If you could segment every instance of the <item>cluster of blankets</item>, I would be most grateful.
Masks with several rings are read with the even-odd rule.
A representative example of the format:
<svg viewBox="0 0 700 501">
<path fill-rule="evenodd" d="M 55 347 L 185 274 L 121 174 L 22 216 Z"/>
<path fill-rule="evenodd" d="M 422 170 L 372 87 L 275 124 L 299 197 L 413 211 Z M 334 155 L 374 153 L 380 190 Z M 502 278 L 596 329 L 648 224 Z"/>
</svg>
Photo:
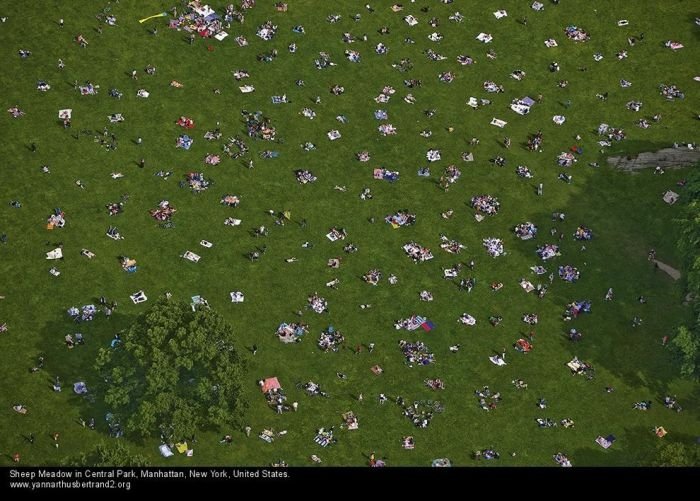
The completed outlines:
<svg viewBox="0 0 700 501">
<path fill-rule="evenodd" d="M 235 195 L 227 194 L 222 196 L 220 203 L 229 207 L 238 207 L 240 203 L 240 198 Z"/>
<path fill-rule="evenodd" d="M 170 205 L 169 201 L 164 200 L 159 203 L 157 207 L 149 211 L 149 214 L 158 221 L 168 221 L 176 211 L 176 209 Z"/>
<path fill-rule="evenodd" d="M 577 268 L 570 265 L 560 266 L 558 270 L 559 277 L 566 281 L 570 282 L 574 282 L 579 279 L 580 273 Z"/>
<path fill-rule="evenodd" d="M 537 226 L 532 223 L 528 221 L 517 225 L 514 229 L 515 235 L 522 240 L 527 240 L 531 239 L 535 237 L 537 233 Z"/>
<path fill-rule="evenodd" d="M 47 228 L 52 229 L 55 227 L 61 228 L 65 226 L 66 222 L 65 213 L 59 208 L 54 209 L 54 213 L 49 216 L 47 220 Z"/>
<path fill-rule="evenodd" d="M 194 192 L 200 192 L 209 188 L 210 182 L 204 177 L 203 173 L 191 172 L 186 175 L 186 181 L 190 188 Z"/>
<path fill-rule="evenodd" d="M 561 255 L 559 250 L 559 246 L 554 244 L 546 244 L 537 248 L 536 252 L 539 257 L 544 261 Z"/>
<path fill-rule="evenodd" d="M 441 242 L 440 247 L 444 250 L 449 253 L 455 254 L 459 254 L 462 249 L 466 249 L 466 246 L 455 240 L 449 240 L 445 235 L 441 235 Z"/>
<path fill-rule="evenodd" d="M 406 209 L 397 211 L 394 215 L 388 215 L 385 217 L 385 221 L 390 224 L 391 224 L 394 229 L 398 228 L 401 226 L 409 226 L 415 224 L 416 220 L 416 215 L 411 213 Z"/>
<path fill-rule="evenodd" d="M 326 352 L 332 351 L 337 352 L 345 341 L 345 338 L 340 331 L 336 331 L 333 326 L 329 326 L 326 330 L 322 332 L 319 338 L 318 343 L 319 348 Z"/>
<path fill-rule="evenodd" d="M 593 233 L 591 229 L 582 225 L 580 226 L 579 226 L 574 234 L 575 239 L 578 240 L 591 240 L 593 237 Z"/>
<path fill-rule="evenodd" d="M 567 37 L 572 40 L 578 42 L 583 42 L 587 41 L 591 38 L 588 33 L 582 29 L 574 25 L 569 25 L 564 30 Z"/>
<path fill-rule="evenodd" d="M 474 208 L 477 212 L 488 215 L 496 215 L 500 207 L 500 203 L 497 198 L 487 194 L 483 195 L 479 195 L 472 197 L 470 203 L 472 208 Z"/>
<path fill-rule="evenodd" d="M 392 182 L 398 180 L 400 175 L 398 171 L 393 171 L 383 168 L 375 168 L 373 171 L 373 175 L 374 179 L 381 180 L 386 180 Z"/>
<path fill-rule="evenodd" d="M 420 341 L 413 342 L 413 343 L 401 340 L 399 346 L 406 359 L 407 364 L 412 368 L 414 364 L 423 365 L 428 365 L 435 362 L 434 355 L 424 343 Z"/>
<path fill-rule="evenodd" d="M 319 313 L 328 312 L 328 305 L 326 299 L 322 297 L 315 293 L 310 295 L 307 300 L 309 309 L 310 307 L 314 312 Z"/>
<path fill-rule="evenodd" d="M 415 242 L 411 241 L 404 245 L 403 248 L 407 256 L 411 257 L 416 263 L 426 261 L 434 258 L 429 248 L 423 247 Z"/>
<path fill-rule="evenodd" d="M 684 94 L 676 85 L 672 85 L 660 84 L 660 90 L 661 94 L 669 100 L 678 99 L 684 99 Z"/>
<path fill-rule="evenodd" d="M 411 331 L 415 330 L 419 328 L 423 328 L 427 332 L 433 329 L 434 325 L 431 321 L 426 318 L 415 314 L 408 318 L 399 320 L 394 323 L 395 330 L 405 329 Z"/>
<path fill-rule="evenodd" d="M 299 169 L 295 171 L 296 180 L 301 184 L 313 183 L 318 179 L 311 171 Z"/>
<path fill-rule="evenodd" d="M 483 245 L 487 251 L 488 254 L 493 257 L 498 257 L 505 254 L 504 246 L 502 240 L 494 237 L 491 237 L 483 239 Z"/>
<path fill-rule="evenodd" d="M 567 305 L 563 316 L 565 320 L 569 320 L 577 318 L 580 313 L 591 313 L 591 300 L 578 300 L 571 303 Z"/>
<path fill-rule="evenodd" d="M 89 321 L 93 320 L 98 311 L 95 305 L 91 304 L 87 304 L 89 305 L 84 305 L 79 308 L 75 307 L 72 307 L 67 310 L 68 315 L 77 322 Z"/>
<path fill-rule="evenodd" d="M 304 324 L 298 323 L 282 323 L 278 326 L 277 333 L 280 340 L 285 343 L 297 342 L 301 342 L 301 337 L 308 332 L 308 326 Z"/>
</svg>

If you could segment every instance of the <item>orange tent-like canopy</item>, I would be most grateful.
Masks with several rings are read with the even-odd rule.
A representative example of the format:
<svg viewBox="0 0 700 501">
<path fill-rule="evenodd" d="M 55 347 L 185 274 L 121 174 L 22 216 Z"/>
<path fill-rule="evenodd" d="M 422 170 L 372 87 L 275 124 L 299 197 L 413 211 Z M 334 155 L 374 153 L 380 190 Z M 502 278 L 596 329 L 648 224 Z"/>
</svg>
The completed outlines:
<svg viewBox="0 0 700 501">
<path fill-rule="evenodd" d="M 274 389 L 278 389 L 282 387 L 281 386 L 277 378 L 278 377 L 272 377 L 264 380 L 263 384 L 261 388 L 262 392 L 266 393 Z"/>
</svg>

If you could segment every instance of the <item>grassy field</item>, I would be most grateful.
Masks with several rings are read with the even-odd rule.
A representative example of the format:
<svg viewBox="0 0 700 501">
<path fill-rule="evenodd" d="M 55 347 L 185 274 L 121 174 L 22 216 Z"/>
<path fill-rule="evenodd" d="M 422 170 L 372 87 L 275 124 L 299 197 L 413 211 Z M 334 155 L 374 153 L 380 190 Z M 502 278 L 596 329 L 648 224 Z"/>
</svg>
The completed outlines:
<svg viewBox="0 0 700 501">
<path fill-rule="evenodd" d="M 246 421 L 254 430 L 250 439 L 240 430 L 202 430 L 193 457 L 160 458 L 157 433 L 152 440 L 123 439 L 132 451 L 144 454 L 156 465 L 263 465 L 282 459 L 293 465 L 310 465 L 309 456 L 316 453 L 327 465 L 363 465 L 372 451 L 392 465 L 429 465 L 433 458 L 449 457 L 455 465 L 555 465 L 551 455 L 563 451 L 575 465 L 649 465 L 660 441 L 651 430 L 661 424 L 670 432 L 666 439 L 692 444 L 700 431 L 697 384 L 680 378 L 661 339 L 690 317 L 682 286 L 646 261 L 651 247 L 666 264 L 680 266 L 672 220 L 680 207 L 665 205 L 660 196 L 688 172 L 622 174 L 604 165 L 607 155 L 654 151 L 678 141 L 696 141 L 698 91 L 691 62 L 699 60 L 692 2 L 613 1 L 563 2 L 536 13 L 523 2 L 504 0 L 497 5 L 420 0 L 393 14 L 389 2 L 375 1 L 372 14 L 358 1 L 298 1 L 279 14 L 270 0 L 260 1 L 222 42 L 198 38 L 189 45 L 187 33 L 168 29 L 166 17 L 139 24 L 138 19 L 172 7 L 169 2 L 124 0 L 117 3 L 50 1 L 0 4 L 0 52 L 6 65 L 0 80 L 4 108 L 18 105 L 25 117 L 0 116 L 4 150 L 0 191 L 0 231 L 9 237 L 0 250 L 0 321 L 10 328 L 0 336 L 0 464 L 11 464 L 11 454 L 21 452 L 23 464 L 58 464 L 109 439 L 99 392 L 91 402 L 69 391 L 76 380 L 96 387 L 95 353 L 150 305 L 132 305 L 128 295 L 143 289 L 152 300 L 168 291 L 181 300 L 200 294 L 232 324 L 247 355 L 251 401 Z M 274 333 L 281 322 L 293 322 L 314 290 L 329 300 L 329 314 L 303 313 L 311 331 L 299 344 L 283 345 Z M 541 263 L 550 271 L 570 263 L 582 272 L 574 285 L 556 278 L 543 300 L 517 286 L 521 277 L 538 283 L 529 268 Z M 426 429 L 416 429 L 392 400 L 400 394 L 405 400 L 439 400 L 446 407 Z M 299 407 L 298 412 L 276 415 L 256 388 L 256 380 L 275 375 Z M 66 314 L 67 308 L 95 302 L 102 295 L 120 303 L 112 318 L 75 325 Z M 248 139 L 240 110 L 261 110 L 277 129 L 278 143 Z M 408 368 L 397 344 L 400 339 L 425 342 L 435 354 L 435 365 Z M 202 161 L 207 153 L 220 153 L 226 137 L 243 135 L 251 155 L 211 166 Z M 441 268 L 473 260 L 476 286 L 469 295 L 442 277 Z M 570 184 L 558 180 L 557 154 L 578 143 L 583 149 Z M 499 197 L 501 212 L 477 224 L 468 200 L 483 193 Z M 315 344 L 321 331 L 331 324 L 345 334 L 347 347 L 337 353 L 322 353 Z M 532 311 L 539 314 L 533 352 L 522 356 L 510 346 L 531 329 L 519 317 Z M 601 122 L 626 129 L 627 138 L 601 153 L 596 130 Z M 560 257 L 543 264 L 534 252 L 540 244 L 556 241 L 548 233 L 554 225 L 563 235 Z M 147 211 L 166 199 L 177 209 L 173 229 L 161 229 Z M 393 322 L 417 313 L 436 324 L 434 331 L 395 331 Z M 203 172 L 214 185 L 198 196 L 178 185 L 189 171 Z M 400 248 L 411 239 L 434 250 L 435 259 L 415 265 Z M 490 413 L 480 409 L 473 391 L 485 385 L 502 394 L 503 401 Z M 561 317 L 568 302 L 590 298 L 593 312 L 566 324 Z M 571 376 L 565 364 L 576 355 L 596 367 L 594 380 Z M 417 215 L 416 225 L 394 230 L 382 218 L 404 208 Z M 118 138 L 118 149 L 110 152 L 81 131 L 100 131 L 106 126 Z M 44 254 L 60 241 L 64 246 L 59 277 L 50 276 Z M 336 426 L 337 445 L 323 450 L 313 440 L 316 428 Z M 461 169 L 462 177 L 445 193 L 437 185 L 443 169 L 451 163 Z M 381 138 L 373 112 L 384 108 L 399 134 Z M 513 98 L 543 96 L 526 117 L 508 109 Z M 502 238 L 508 255 L 491 259 L 480 243 L 484 237 Z M 297 382 L 320 382 L 331 398 L 310 398 L 295 388 Z M 527 220 L 539 225 L 537 239 L 521 242 L 512 227 Z M 572 418 L 575 428 L 539 429 L 536 417 Z M 431 165 L 431 178 L 416 176 L 430 148 L 441 149 L 442 160 Z M 468 246 L 459 256 L 447 254 L 438 245 L 441 233 Z M 572 23 L 588 31 L 592 40 L 579 44 L 567 39 L 563 29 Z M 659 83 L 679 85 L 686 99 L 667 102 L 658 92 Z M 66 227 L 47 232 L 46 220 L 56 207 L 66 212 Z M 584 252 L 571 235 L 581 223 L 595 232 Z M 280 27 L 273 41 L 262 41 L 254 32 L 268 19 Z M 395 184 L 372 179 L 372 169 L 381 166 L 401 173 Z M 341 414 L 352 409 L 360 420 L 358 431 L 340 430 Z M 475 462 L 472 451 L 492 447 L 501 453 L 500 461 Z M 528 152 L 523 144 L 540 129 L 544 136 L 543 153 Z M 254 437 L 264 428 L 289 431 L 270 445 Z M 660 403 L 665 394 L 676 394 L 685 411 L 675 414 Z M 309 169 L 319 178 L 315 184 L 298 185 L 293 170 Z M 385 274 L 377 288 L 363 282 L 361 276 L 374 267 Z M 100 86 L 98 96 L 81 96 L 73 85 L 87 81 Z M 333 225 L 348 230 L 345 242 L 330 242 L 324 236 Z M 68 351 L 63 336 L 81 331 L 86 344 Z M 137 273 L 124 273 L 117 257 L 126 255 L 139 261 Z M 397 89 L 389 104 L 376 104 L 373 100 L 387 84 Z M 61 108 L 73 108 L 72 128 L 64 129 L 56 116 Z M 109 217 L 105 205 L 129 196 L 122 214 Z M 337 66 L 317 71 L 313 62 L 325 50 Z M 103 6 L 118 18 L 115 28 L 95 20 Z M 278 227 L 266 211 L 291 211 L 291 221 Z M 176 138 L 185 131 L 195 140 L 190 151 L 175 148 Z M 445 380 L 446 390 L 433 393 L 422 381 L 436 376 Z M 487 357 L 507 346 L 506 367 L 495 367 Z M 504 85 L 505 93 L 487 94 L 481 87 L 486 79 Z M 241 196 L 238 209 L 219 204 L 222 193 Z M 256 55 L 276 48 L 280 55 L 271 63 L 256 62 Z M 181 115 L 194 118 L 196 127 L 188 132 L 174 124 Z M 662 121 L 644 130 L 634 124 L 659 112 Z M 465 104 L 470 95 L 493 103 L 475 111 Z M 220 124 L 223 140 L 209 143 L 202 136 Z M 612 433 L 618 440 L 604 451 L 593 441 Z M 254 264 L 245 255 L 265 243 L 268 251 Z M 523 180 L 514 173 L 517 165 L 528 165 L 535 177 Z M 457 324 L 463 311 L 478 318 L 474 328 Z M 409 57 L 414 67 L 403 74 L 390 65 Z M 345 31 L 369 39 L 349 45 L 340 40 Z M 585 333 L 577 345 L 564 335 L 573 326 Z M 343 56 L 345 49 L 359 50 L 363 60 L 353 64 Z M 203 256 L 197 265 L 179 258 L 188 249 Z M 640 399 L 655 402 L 647 413 L 631 408 Z M 232 305 L 228 293 L 243 290 L 247 301 Z M 115 242 L 104 235 L 111 224 L 125 237 Z M 97 431 L 82 428 L 78 419 L 97 418 Z M 413 434 L 415 450 L 402 450 L 401 438 Z M 250 233 L 263 224 L 271 234 L 258 240 Z M 663 46 L 668 38 L 686 44 L 677 52 Z M 231 74 L 246 68 L 252 77 L 238 83 Z M 639 114 L 625 108 L 630 99 L 644 102 Z M 66 384 L 62 393 L 50 390 L 55 375 Z M 488 46 L 474 39 L 481 31 L 494 35 Z M 270 96 L 285 94 L 292 103 L 273 105 Z M 433 303 L 418 301 L 423 288 L 435 294 Z M 447 56 L 444 61 L 429 61 L 426 48 Z M 422 79 L 421 88 L 406 89 L 403 79 Z M 494 116 L 509 122 L 504 130 L 488 125 Z M 470 55 L 476 64 L 460 67 L 455 57 Z M 31 374 L 38 356 L 45 356 L 45 370 Z M 561 225 L 550 222 L 554 210 L 568 215 Z M 456 74 L 450 85 L 437 80 L 445 70 Z M 461 24 L 447 21 L 457 9 L 467 18 Z M 217 443 L 224 432 L 235 436 L 230 447 Z M 110 125 L 107 116 L 122 112 L 125 122 Z M 354 155 L 369 150 L 372 162 L 359 163 Z M 260 151 L 278 150 L 279 158 L 262 160 Z M 299 115 L 305 106 L 318 113 L 313 121 Z M 223 226 L 228 216 L 243 220 L 241 227 Z M 19 402 L 30 408 L 24 417 L 11 410 Z M 342 256 L 342 267 L 333 271 L 325 263 Z M 413 13 L 420 23 L 412 28 L 401 18 Z M 499 154 L 508 160 L 504 168 L 488 162 Z M 79 32 L 90 42 L 86 49 L 73 42 Z M 373 200 L 358 198 L 364 186 L 372 188 Z M 517 68 L 527 73 L 521 82 L 508 77 Z M 352 242 L 360 251 L 344 255 L 342 245 Z M 330 142 L 325 135 L 338 128 L 343 138 Z M 518 391 L 510 382 L 524 379 L 530 388 Z M 498 328 L 488 324 L 491 314 L 504 317 Z M 377 348 L 355 354 L 354 347 L 371 343 Z M 336 83 L 346 88 L 340 97 L 328 92 Z M 255 93 L 241 94 L 238 85 L 255 85 Z M 379 42 L 390 47 L 387 55 L 374 54 Z M 37 80 L 47 80 L 49 92 L 36 91 Z M 615 301 L 602 301 L 609 286 L 615 290 Z M 338 291 L 324 287 L 333 277 L 340 280 Z M 436 30 L 445 36 L 438 44 L 427 39 Z M 250 44 L 240 48 L 232 38 L 244 35 Z M 546 411 L 534 405 L 541 396 L 550 402 Z M 84 247 L 97 254 L 91 261 L 79 254 Z M 385 368 L 382 377 L 369 372 L 375 363 Z M 124 92 L 122 100 L 109 97 L 111 87 Z M 472 164 L 460 160 L 466 150 L 475 154 Z M 496 20 L 495 8 L 507 9 L 508 17 Z M 568 119 L 561 127 L 551 121 L 559 113 Z M 401 99 L 411 91 L 417 102 L 411 106 Z M 306 153 L 300 145 L 309 140 L 318 147 Z M 53 432 L 61 432 L 60 448 L 53 448 Z M 494 294 L 488 284 L 499 281 L 506 285 Z M 202 238 L 215 243 L 210 250 L 197 245 Z M 325 21 L 330 14 L 343 15 L 338 24 Z M 392 287 L 385 279 L 393 272 L 400 280 Z M 151 93 L 147 100 L 135 96 L 142 87 Z M 153 174 L 161 170 L 174 172 L 167 180 Z M 501 142 L 507 134 L 514 144 L 507 151 Z M 447 208 L 455 210 L 452 220 L 440 218 Z M 380 392 L 391 398 L 386 405 L 377 404 Z M 143 73 L 147 64 L 157 67 L 155 76 Z M 557 48 L 544 47 L 549 37 L 557 39 Z M 26 60 L 17 55 L 21 48 L 33 52 Z M 641 327 L 631 327 L 634 316 L 644 318 Z M 548 70 L 553 60 L 562 68 L 557 74 Z M 622 61 L 614 55 L 623 49 L 630 55 Z M 632 48 L 627 38 L 643 36 Z M 305 35 L 291 32 L 302 23 Z"/>
</svg>

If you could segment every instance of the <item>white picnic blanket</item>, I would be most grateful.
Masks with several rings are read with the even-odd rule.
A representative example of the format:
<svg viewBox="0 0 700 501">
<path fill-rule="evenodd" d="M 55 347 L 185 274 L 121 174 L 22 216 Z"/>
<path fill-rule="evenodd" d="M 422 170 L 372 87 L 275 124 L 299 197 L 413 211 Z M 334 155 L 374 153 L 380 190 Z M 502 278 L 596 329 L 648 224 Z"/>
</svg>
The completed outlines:
<svg viewBox="0 0 700 501">
<path fill-rule="evenodd" d="M 183 258 L 196 263 L 200 260 L 201 256 L 198 255 L 188 250 L 182 256 Z"/>
<path fill-rule="evenodd" d="M 167 457 L 173 456 L 174 454 L 170 448 L 167 444 L 163 444 L 159 446 L 159 450 L 162 456 Z"/>
<path fill-rule="evenodd" d="M 47 260 L 51 260 L 62 259 L 63 255 L 62 254 L 62 250 L 61 248 L 58 248 L 46 253 L 46 258 Z"/>
<path fill-rule="evenodd" d="M 495 355 L 488 358 L 494 364 L 498 366 L 502 366 L 507 365 L 507 364 L 504 359 L 499 356 Z"/>
<path fill-rule="evenodd" d="M 529 113 L 530 111 L 530 107 L 522 104 L 511 104 L 510 108 L 515 112 L 519 114 L 520 115 L 525 115 Z"/>
</svg>

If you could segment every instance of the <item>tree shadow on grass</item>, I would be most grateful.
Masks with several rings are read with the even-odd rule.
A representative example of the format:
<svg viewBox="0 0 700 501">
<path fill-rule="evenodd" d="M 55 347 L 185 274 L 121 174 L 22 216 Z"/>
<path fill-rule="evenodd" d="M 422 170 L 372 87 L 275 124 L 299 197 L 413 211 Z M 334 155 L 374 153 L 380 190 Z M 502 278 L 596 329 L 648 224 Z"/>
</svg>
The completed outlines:
<svg viewBox="0 0 700 501">
<path fill-rule="evenodd" d="M 663 396 L 667 389 L 667 382 L 676 376 L 666 354 L 650 340 L 649 328 L 632 331 L 627 321 L 637 310 L 633 300 L 616 298 L 610 304 L 603 301 L 604 293 L 611 284 L 622 285 L 636 276 L 618 255 L 605 256 L 616 253 L 615 249 L 601 247 L 616 241 L 623 242 L 644 241 L 633 225 L 626 224 L 622 219 L 617 226 L 604 221 L 608 218 L 623 217 L 619 214 L 594 214 L 590 207 L 606 207 L 605 197 L 611 195 L 603 190 L 587 190 L 584 182 L 565 207 L 552 208 L 568 214 L 564 222 L 552 220 L 552 212 L 537 212 L 524 215 L 522 221 L 533 221 L 540 229 L 534 239 L 526 242 L 506 243 L 508 252 L 523 254 L 533 265 L 544 265 L 548 272 L 555 273 L 554 283 L 550 286 L 547 275 L 522 275 L 534 284 L 542 283 L 550 287 L 541 306 L 550 309 L 554 303 L 563 309 L 573 301 L 588 300 L 592 301 L 592 311 L 568 322 L 558 320 L 557 342 L 572 358 L 576 355 L 596 368 L 602 368 L 631 386 L 651 392 L 647 398 Z M 563 256 L 543 262 L 535 255 L 535 248 L 546 243 L 561 245 Z M 575 284 L 565 284 L 557 275 L 558 266 L 567 264 L 577 266 L 581 272 L 581 279 Z M 591 241 L 574 241 L 573 232 L 580 223 L 592 228 L 594 235 Z M 583 339 L 575 344 L 565 335 L 571 327 L 584 331 Z M 553 237 L 548 230 L 555 226 L 559 231 Z M 673 304 L 673 298 L 663 299 L 667 306 Z M 565 232 L 564 240 L 559 240 L 560 232 Z M 610 275 L 618 267 L 620 275 Z M 582 245 L 589 247 L 586 251 L 579 251 Z M 664 291 L 665 285 L 660 283 L 658 290 Z M 533 195 L 533 204 L 541 198 Z M 581 198 L 584 193 L 585 203 Z"/>
<path fill-rule="evenodd" d="M 47 392 L 52 391 L 56 376 L 60 379 L 67 407 L 76 410 L 71 422 L 76 428 L 82 426 L 81 418 L 86 424 L 94 417 L 96 433 L 107 436 L 109 431 L 104 418 L 110 410 L 104 404 L 104 396 L 105 386 L 95 368 L 95 362 L 100 348 L 109 348 L 114 335 L 129 326 L 137 317 L 116 310 L 109 319 L 100 311 L 93 321 L 76 323 L 64 312 L 59 313 L 40 330 L 39 343 L 35 353 L 29 355 L 28 365 L 34 364 L 37 357 L 43 356 L 45 360 L 44 367 L 39 371 L 46 382 L 45 387 Z M 65 334 L 73 334 L 81 332 L 84 338 L 84 344 L 76 344 L 72 349 L 68 348 L 63 338 Z M 86 394 L 78 394 L 73 390 L 76 382 L 84 382 L 88 390 Z"/>
<path fill-rule="evenodd" d="M 660 438 L 655 435 L 654 429 L 637 426 L 632 428 L 626 428 L 618 432 L 607 430 L 601 430 L 600 436 L 606 436 L 611 433 L 617 437 L 616 442 L 608 449 L 604 449 L 592 440 L 591 447 L 577 449 L 570 457 L 575 465 L 586 466 L 606 465 L 611 466 L 653 466 L 658 459 L 659 448 L 666 443 L 671 441 L 691 445 L 695 444 L 696 437 L 686 434 L 671 432 L 666 438 Z M 629 455 L 635 451 L 636 455 Z M 669 439 L 672 433 L 673 437 Z"/>
</svg>

